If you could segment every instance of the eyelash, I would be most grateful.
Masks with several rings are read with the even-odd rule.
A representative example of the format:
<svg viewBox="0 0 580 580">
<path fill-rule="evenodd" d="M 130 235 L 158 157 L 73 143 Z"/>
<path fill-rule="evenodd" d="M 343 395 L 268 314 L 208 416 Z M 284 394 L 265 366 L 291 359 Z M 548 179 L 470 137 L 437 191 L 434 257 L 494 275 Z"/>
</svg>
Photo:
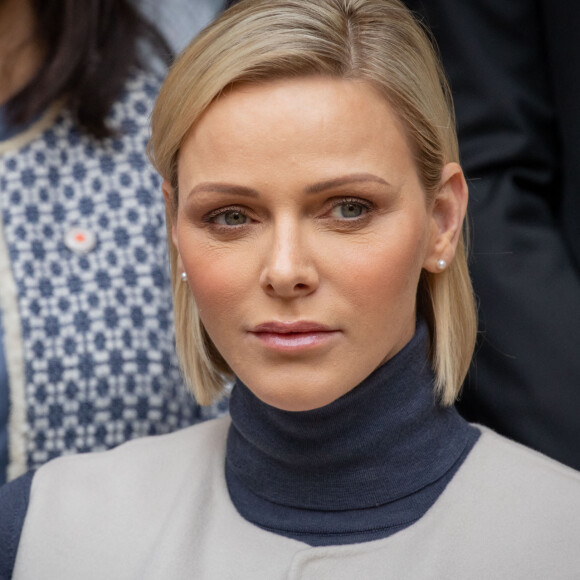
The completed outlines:
<svg viewBox="0 0 580 580">
<path fill-rule="evenodd" d="M 333 218 L 337 221 L 344 222 L 358 222 L 364 219 L 373 208 L 373 204 L 365 200 L 359 198 L 348 197 L 333 200 L 330 210 L 325 215 L 342 206 L 350 204 L 361 207 L 363 211 L 361 215 L 350 218 Z M 247 224 L 231 225 L 218 224 L 216 221 L 220 216 L 223 216 L 230 212 L 235 212 L 239 213 L 247 219 L 251 219 L 248 214 L 247 209 L 240 206 L 233 205 L 214 210 L 203 216 L 202 221 L 217 228 L 230 230 Z"/>
<path fill-rule="evenodd" d="M 355 222 L 364 219 L 369 212 L 374 208 L 373 204 L 365 200 L 358 198 L 354 198 L 350 197 L 348 198 L 343 198 L 335 200 L 331 208 L 331 212 L 335 209 L 345 205 L 355 205 L 361 207 L 364 211 L 360 216 L 356 216 L 351 218 L 336 218 L 340 221 Z"/>
<path fill-rule="evenodd" d="M 226 214 L 229 212 L 237 212 L 246 217 L 247 218 L 249 217 L 247 211 L 243 207 L 237 206 L 229 206 L 214 210 L 203 216 L 202 221 L 209 224 L 213 225 L 217 227 L 229 228 L 240 227 L 236 226 L 217 224 L 215 220 L 221 216 Z M 245 225 L 244 223 L 239 225 Z"/>
</svg>

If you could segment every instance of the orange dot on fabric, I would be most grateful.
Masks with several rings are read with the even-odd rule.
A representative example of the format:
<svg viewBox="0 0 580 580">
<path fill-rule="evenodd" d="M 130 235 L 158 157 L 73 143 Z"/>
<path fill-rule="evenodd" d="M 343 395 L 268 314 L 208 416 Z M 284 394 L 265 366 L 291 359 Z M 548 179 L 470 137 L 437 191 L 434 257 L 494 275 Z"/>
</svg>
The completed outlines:
<svg viewBox="0 0 580 580">
<path fill-rule="evenodd" d="M 76 241 L 80 242 L 84 242 L 85 240 L 85 235 L 80 233 L 75 236 Z"/>
</svg>

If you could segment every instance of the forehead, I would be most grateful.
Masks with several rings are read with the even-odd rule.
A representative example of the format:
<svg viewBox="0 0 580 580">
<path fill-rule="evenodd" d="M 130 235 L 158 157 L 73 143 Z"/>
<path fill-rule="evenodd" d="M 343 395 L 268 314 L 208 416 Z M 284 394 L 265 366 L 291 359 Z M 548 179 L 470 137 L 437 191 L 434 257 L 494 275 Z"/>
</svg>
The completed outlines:
<svg viewBox="0 0 580 580">
<path fill-rule="evenodd" d="M 182 166 L 203 173 L 216 169 L 227 173 L 228 166 L 239 176 L 241 172 L 253 172 L 276 168 L 327 166 L 329 171 L 344 170 L 345 164 L 361 171 L 365 170 L 364 165 L 401 165 L 406 168 L 411 157 L 401 122 L 393 109 L 383 96 L 367 82 L 319 77 L 308 77 L 296 79 L 279 80 L 268 83 L 236 86 L 216 100 L 205 112 L 184 140 L 180 155 L 180 175 Z"/>
</svg>

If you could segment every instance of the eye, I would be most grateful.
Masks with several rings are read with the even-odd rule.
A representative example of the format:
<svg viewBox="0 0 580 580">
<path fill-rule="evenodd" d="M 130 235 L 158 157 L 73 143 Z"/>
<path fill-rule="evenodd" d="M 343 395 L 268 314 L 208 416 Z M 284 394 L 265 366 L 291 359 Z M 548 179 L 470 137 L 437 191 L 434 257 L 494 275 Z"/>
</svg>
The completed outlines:
<svg viewBox="0 0 580 580">
<path fill-rule="evenodd" d="M 248 217 L 242 211 L 235 209 L 230 209 L 213 216 L 212 217 L 211 221 L 219 225 L 226 226 L 237 226 L 245 224 L 248 220 Z"/>
<path fill-rule="evenodd" d="M 334 206 L 331 213 L 332 217 L 339 219 L 352 219 L 357 218 L 363 215 L 369 208 L 363 204 L 359 202 L 346 200 Z"/>
</svg>

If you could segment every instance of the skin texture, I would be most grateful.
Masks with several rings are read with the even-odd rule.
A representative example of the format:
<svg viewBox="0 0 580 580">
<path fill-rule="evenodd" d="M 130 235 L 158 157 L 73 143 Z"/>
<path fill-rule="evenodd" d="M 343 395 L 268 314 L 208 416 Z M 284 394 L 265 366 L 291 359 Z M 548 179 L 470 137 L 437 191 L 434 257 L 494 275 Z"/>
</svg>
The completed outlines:
<svg viewBox="0 0 580 580">
<path fill-rule="evenodd" d="M 416 293 L 422 267 L 436 272 L 439 258 L 451 262 L 468 195 L 460 168 L 452 163 L 443 169 L 441 194 L 428 206 L 400 123 L 389 105 L 366 83 L 333 79 L 307 78 L 272 82 L 266 85 L 237 87 L 212 104 L 186 138 L 180 152 L 178 172 L 179 199 L 172 230 L 181 261 L 208 334 L 238 377 L 264 402 L 287 411 L 304 411 L 327 405 L 349 391 L 406 345 L 415 331 Z M 304 331 L 288 336 L 286 325 L 301 321 L 320 324 L 329 332 Z M 272 332 L 256 332 L 264 323 L 283 323 Z M 172 190 L 166 181 L 163 191 L 169 204 Z"/>
<path fill-rule="evenodd" d="M 0 0 L 0 104 L 4 104 L 30 81 L 40 66 L 44 53 L 41 46 L 34 37 L 35 23 L 35 17 L 29 0 Z"/>
</svg>

